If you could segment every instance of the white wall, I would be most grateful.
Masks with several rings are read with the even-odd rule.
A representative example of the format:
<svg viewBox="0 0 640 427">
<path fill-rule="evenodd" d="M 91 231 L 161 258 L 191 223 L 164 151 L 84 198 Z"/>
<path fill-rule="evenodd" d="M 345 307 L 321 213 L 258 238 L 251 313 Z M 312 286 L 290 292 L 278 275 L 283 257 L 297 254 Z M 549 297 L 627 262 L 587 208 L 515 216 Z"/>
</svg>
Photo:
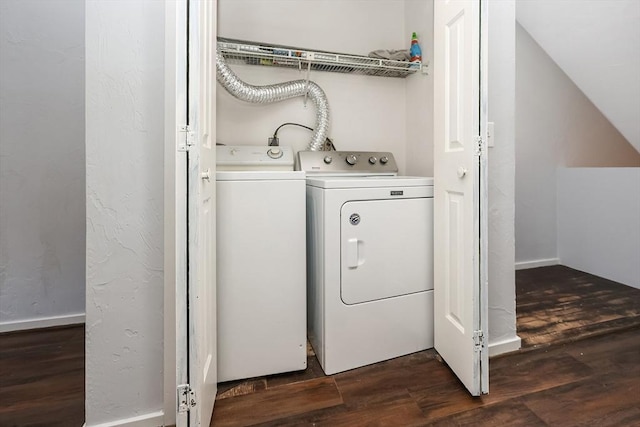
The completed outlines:
<svg viewBox="0 0 640 427">
<path fill-rule="evenodd" d="M 86 3 L 86 163 L 87 225 L 86 398 L 86 422 L 88 427 L 110 422 L 121 424 L 134 417 L 145 420 L 142 425 L 162 425 L 163 391 L 163 177 L 164 115 L 164 2 L 152 0 L 123 1 L 90 1 Z"/>
<path fill-rule="evenodd" d="M 219 0 L 218 5 L 218 34 L 225 37 L 306 48 L 365 55 L 375 49 L 409 49 L 411 32 L 404 25 L 404 3 L 396 0 L 374 1 L 332 1 L 328 2 L 287 0 Z M 330 107 L 331 120 L 329 136 L 339 150 L 352 150 L 393 151 L 402 173 L 405 173 L 406 158 L 405 79 L 351 75 L 311 71 L 311 79 L 320 85 L 327 95 Z M 279 125 L 286 122 L 296 122 L 313 127 L 315 123 L 315 109 L 310 102 L 305 109 L 302 98 L 265 105 L 251 104 L 235 99 L 221 88 L 217 93 L 217 141 L 229 145 L 263 145 Z M 265 67 L 230 65 L 240 78 L 251 84 L 261 85 L 306 78 L 306 73 Z M 278 134 L 281 145 L 292 145 L 297 150 L 306 148 L 312 132 L 300 128 L 288 126 L 281 129 Z M 414 75 L 408 78 L 426 78 Z"/>
<path fill-rule="evenodd" d="M 488 64 L 489 69 L 488 84 L 489 95 L 488 120 L 495 123 L 494 132 L 494 146 L 488 149 L 489 182 L 488 186 L 489 196 L 489 333 L 490 354 L 497 354 L 518 349 L 520 345 L 520 339 L 516 334 L 514 251 L 515 137 L 515 88 L 516 68 L 515 0 L 505 0 L 498 2 L 489 2 L 488 16 L 489 22 L 488 47 L 489 51 Z"/>
<path fill-rule="evenodd" d="M 558 65 L 640 153 L 640 146 L 640 81 L 640 32 L 638 28 L 640 21 L 640 3 L 636 0 L 518 0 L 517 19 Z"/>
<path fill-rule="evenodd" d="M 516 202 L 515 233 L 516 242 L 515 257 L 516 262 L 535 262 L 540 260 L 557 258 L 556 189 L 556 168 L 559 163 L 561 140 L 563 136 L 568 99 L 567 94 L 568 80 L 522 27 L 517 24 L 516 37 L 516 178 L 515 204 Z"/>
<path fill-rule="evenodd" d="M 532 266 L 545 261 L 558 262 L 557 235 L 556 170 L 559 165 L 576 166 L 640 166 L 640 155 L 609 122 L 519 24 L 516 31 L 516 198 L 516 262 L 523 266 Z"/>
<path fill-rule="evenodd" d="M 428 74 L 415 75 L 409 76 L 406 80 L 405 91 L 406 167 L 404 174 L 418 176 L 433 176 L 433 98 L 434 94 L 433 73 L 427 68 Z M 433 64 L 433 2 L 422 0 L 405 0 L 405 29 L 407 34 L 416 31 L 418 35 L 423 57 L 423 64 Z"/>
<path fill-rule="evenodd" d="M 561 264 L 640 289 L 640 168 L 561 168 L 558 172 L 558 242 Z"/>
<path fill-rule="evenodd" d="M 0 331 L 83 322 L 85 305 L 84 228 L 84 2 L 80 0 L 53 0 L 45 2 L 36 0 L 2 0 L 0 7 Z"/>
</svg>

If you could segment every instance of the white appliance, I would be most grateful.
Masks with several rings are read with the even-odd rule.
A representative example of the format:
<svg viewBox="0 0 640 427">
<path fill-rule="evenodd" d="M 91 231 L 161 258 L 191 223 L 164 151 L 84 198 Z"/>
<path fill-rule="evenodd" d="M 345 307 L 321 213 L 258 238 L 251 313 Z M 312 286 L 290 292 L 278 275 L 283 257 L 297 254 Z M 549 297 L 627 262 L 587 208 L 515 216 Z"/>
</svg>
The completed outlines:
<svg viewBox="0 0 640 427">
<path fill-rule="evenodd" d="M 333 374 L 433 347 L 433 178 L 397 176 L 397 166 L 391 153 L 356 152 L 298 152 L 298 168 L 307 172 L 307 200 L 308 336 L 325 374 Z"/>
<path fill-rule="evenodd" d="M 225 381 L 306 369 L 306 304 L 305 173 L 293 170 L 294 156 L 290 147 L 218 146 L 217 151 L 217 197 L 217 351 L 218 381 Z"/>
</svg>

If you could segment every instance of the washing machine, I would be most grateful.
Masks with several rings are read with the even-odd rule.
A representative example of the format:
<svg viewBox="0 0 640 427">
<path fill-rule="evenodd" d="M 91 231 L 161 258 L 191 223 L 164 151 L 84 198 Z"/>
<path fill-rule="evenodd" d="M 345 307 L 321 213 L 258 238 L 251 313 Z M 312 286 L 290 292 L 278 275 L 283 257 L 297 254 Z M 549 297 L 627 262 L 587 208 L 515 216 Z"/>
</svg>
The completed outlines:
<svg viewBox="0 0 640 427">
<path fill-rule="evenodd" d="M 297 167 L 306 172 L 307 234 L 308 337 L 326 374 L 333 374 L 433 347 L 433 178 L 397 176 L 398 169 L 392 154 L 387 152 L 320 152 L 302 151 L 298 153 Z"/>
<path fill-rule="evenodd" d="M 245 146 L 217 146 L 216 197 L 217 211 L 217 365 L 219 382 L 306 369 L 306 295 L 305 172 L 294 171 L 294 156 L 291 147 Z"/>
</svg>

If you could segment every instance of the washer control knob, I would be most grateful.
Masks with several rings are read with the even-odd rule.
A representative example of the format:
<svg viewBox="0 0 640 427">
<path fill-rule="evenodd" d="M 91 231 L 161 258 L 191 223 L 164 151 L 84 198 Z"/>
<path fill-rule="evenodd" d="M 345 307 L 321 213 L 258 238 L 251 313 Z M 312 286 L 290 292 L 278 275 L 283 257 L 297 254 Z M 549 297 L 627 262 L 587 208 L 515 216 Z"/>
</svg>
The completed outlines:
<svg viewBox="0 0 640 427">
<path fill-rule="evenodd" d="M 325 156 L 323 160 L 325 164 L 331 164 L 332 162 L 332 157 L 328 155 L 326 156 Z"/>
<path fill-rule="evenodd" d="M 370 156 L 368 160 L 370 164 L 374 165 L 374 163 L 375 165 L 378 159 L 374 156 Z"/>
<path fill-rule="evenodd" d="M 380 163 L 384 165 L 384 164 L 388 163 L 389 160 L 387 156 L 384 156 L 380 158 Z"/>
<path fill-rule="evenodd" d="M 352 166 L 356 164 L 357 162 L 357 158 L 355 155 L 351 154 L 347 156 L 346 159 L 347 164 L 351 165 Z"/>
<path fill-rule="evenodd" d="M 274 147 L 272 148 L 270 148 L 267 152 L 267 154 L 270 158 L 277 159 L 283 156 L 283 152 L 280 148 Z"/>
</svg>

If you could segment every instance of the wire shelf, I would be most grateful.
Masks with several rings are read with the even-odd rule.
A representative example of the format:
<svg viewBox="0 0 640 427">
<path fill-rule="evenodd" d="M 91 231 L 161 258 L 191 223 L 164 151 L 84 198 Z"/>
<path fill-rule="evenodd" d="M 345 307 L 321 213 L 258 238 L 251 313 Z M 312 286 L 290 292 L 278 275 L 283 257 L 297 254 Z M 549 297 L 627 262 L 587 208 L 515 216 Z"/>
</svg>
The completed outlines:
<svg viewBox="0 0 640 427">
<path fill-rule="evenodd" d="M 340 73 L 348 73 L 375 76 L 403 78 L 422 70 L 426 65 L 421 63 L 381 59 L 364 56 L 352 55 L 322 51 L 312 51 L 284 46 L 268 46 L 257 43 L 218 37 L 218 51 L 222 53 L 228 63 L 257 65 L 305 70 L 309 69 L 313 70 Z"/>
</svg>

